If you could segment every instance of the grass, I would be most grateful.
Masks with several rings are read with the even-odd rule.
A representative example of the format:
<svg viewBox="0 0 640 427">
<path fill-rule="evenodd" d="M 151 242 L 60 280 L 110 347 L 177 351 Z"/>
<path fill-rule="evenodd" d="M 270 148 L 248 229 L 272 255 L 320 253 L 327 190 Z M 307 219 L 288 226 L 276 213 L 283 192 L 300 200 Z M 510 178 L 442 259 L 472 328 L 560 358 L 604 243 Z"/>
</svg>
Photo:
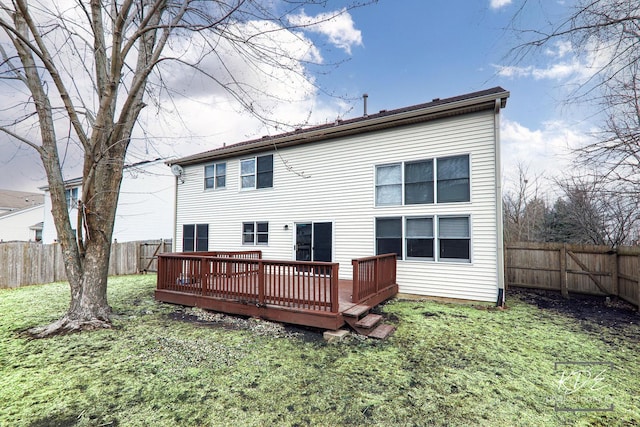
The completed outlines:
<svg viewBox="0 0 640 427">
<path fill-rule="evenodd" d="M 311 425 L 450 426 L 467 425 L 490 426 L 603 425 L 640 425 L 640 410 L 636 402 L 640 389 L 639 324 L 628 324 L 622 338 L 615 329 L 595 323 L 584 329 L 575 319 L 550 310 L 543 310 L 517 299 L 508 300 L 508 311 L 480 310 L 470 306 L 421 301 L 392 301 L 382 308 L 399 328 L 388 341 L 355 339 L 330 344 L 301 335 L 271 335 L 173 320 L 169 316 L 177 307 L 153 301 L 155 276 L 110 277 L 109 298 L 114 310 L 114 328 L 41 340 L 28 340 L 21 331 L 55 320 L 64 313 L 68 302 L 68 287 L 63 282 L 0 292 L 0 426 L 298 426 Z M 556 412 L 554 405 L 595 408 L 614 404 L 613 412 Z M 556 361 L 613 362 L 613 368 L 597 366 L 554 367 Z"/>
</svg>

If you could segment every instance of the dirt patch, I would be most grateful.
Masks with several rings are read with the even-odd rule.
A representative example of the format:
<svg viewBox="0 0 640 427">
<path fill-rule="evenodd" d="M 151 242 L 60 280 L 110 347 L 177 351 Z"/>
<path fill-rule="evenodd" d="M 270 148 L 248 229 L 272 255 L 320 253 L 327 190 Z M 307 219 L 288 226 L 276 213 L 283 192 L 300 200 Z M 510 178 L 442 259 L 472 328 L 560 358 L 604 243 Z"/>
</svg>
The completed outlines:
<svg viewBox="0 0 640 427">
<path fill-rule="evenodd" d="M 256 318 L 226 315 L 222 313 L 208 311 L 197 308 L 193 308 L 183 307 L 169 314 L 170 319 L 203 325 L 211 327 L 218 327 L 230 330 L 246 330 L 261 335 L 275 337 L 294 337 L 309 342 L 316 342 L 323 343 L 324 341 L 321 330 L 290 325 L 285 325 Z"/>
<path fill-rule="evenodd" d="M 600 296 L 570 294 L 569 300 L 564 298 L 559 292 L 520 288 L 510 288 L 507 292 L 507 299 L 515 298 L 544 310 L 552 310 L 577 320 L 582 329 L 590 332 L 599 333 L 604 331 L 613 336 L 633 342 L 640 342 L 640 314 L 633 305 L 614 297 L 608 298 Z"/>
</svg>

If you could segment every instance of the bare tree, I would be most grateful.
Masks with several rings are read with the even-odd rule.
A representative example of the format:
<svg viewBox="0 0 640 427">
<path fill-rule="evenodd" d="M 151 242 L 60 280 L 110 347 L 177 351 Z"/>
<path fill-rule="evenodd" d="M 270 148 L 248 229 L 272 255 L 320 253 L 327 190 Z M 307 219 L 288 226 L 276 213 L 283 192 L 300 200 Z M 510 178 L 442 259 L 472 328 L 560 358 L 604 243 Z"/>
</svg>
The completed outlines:
<svg viewBox="0 0 640 427">
<path fill-rule="evenodd" d="M 306 17 L 295 22 L 286 18 L 306 5 L 326 6 L 326 1 L 279 2 L 252 0 L 120 0 L 104 1 L 0 0 L 0 24 L 8 42 L 0 44 L 0 77 L 19 94 L 24 94 L 24 100 L 3 110 L 14 112 L 11 121 L 0 124 L 0 131 L 37 151 L 46 172 L 52 203 L 52 212 L 71 290 L 70 306 L 65 316 L 52 324 L 32 331 L 40 336 L 69 331 L 109 327 L 111 310 L 107 300 L 107 278 L 111 240 L 124 162 L 139 115 L 148 101 L 159 103 L 158 94 L 172 90 L 163 84 L 169 77 L 162 65 L 172 61 L 200 72 L 233 96 L 252 113 L 267 121 L 273 120 L 260 106 L 266 95 L 260 86 L 247 77 L 283 67 L 308 82 L 312 80 L 303 67 L 297 67 L 298 60 L 279 47 L 275 34 L 285 31 L 298 38 L 301 30 L 331 19 L 360 4 L 344 5 L 336 12 L 319 14 L 317 19 Z M 65 196 L 60 150 L 76 144 L 83 154 L 82 195 L 79 201 L 77 234 L 72 228 Z M 221 49 L 232 51 L 242 62 L 243 75 L 234 74 L 232 67 L 222 59 Z M 57 137 L 64 123 L 70 129 L 65 137 Z M 216 63 L 213 69 L 202 66 L 208 57 Z M 314 55 L 308 54 L 308 62 L 314 62 Z"/>
<path fill-rule="evenodd" d="M 553 21 L 541 28 L 522 28 L 518 25 L 519 17 L 536 13 L 529 9 L 534 7 L 545 8 L 543 2 L 524 0 L 512 22 L 518 37 L 524 39 L 511 53 L 517 63 L 535 54 L 543 53 L 563 42 L 581 62 L 580 78 L 572 80 L 573 88 L 568 96 L 568 101 L 583 102 L 589 106 L 600 122 L 600 131 L 596 135 L 595 142 L 579 151 L 577 160 L 583 165 L 603 165 L 603 176 L 611 180 L 619 180 L 638 185 L 640 176 L 639 144 L 640 140 L 640 74 L 640 3 L 636 0 L 578 0 L 569 7 L 565 18 Z"/>
<path fill-rule="evenodd" d="M 529 171 L 529 167 L 523 163 L 518 163 L 517 168 L 518 177 L 513 184 L 505 191 L 503 198 L 503 204 L 505 220 L 505 240 L 509 242 L 528 241 L 543 241 L 542 233 L 544 225 L 544 220 L 546 212 L 546 206 L 540 190 L 542 178 L 539 174 L 531 175 Z"/>
<path fill-rule="evenodd" d="M 603 245 L 614 247 L 626 244 L 631 244 L 637 235 L 640 224 L 640 199 L 637 194 L 622 187 L 613 188 L 611 182 L 603 179 L 600 173 L 594 173 L 590 175 L 574 175 L 555 181 L 563 193 L 563 197 L 556 202 L 547 220 L 548 240 L 571 243 Z"/>
</svg>

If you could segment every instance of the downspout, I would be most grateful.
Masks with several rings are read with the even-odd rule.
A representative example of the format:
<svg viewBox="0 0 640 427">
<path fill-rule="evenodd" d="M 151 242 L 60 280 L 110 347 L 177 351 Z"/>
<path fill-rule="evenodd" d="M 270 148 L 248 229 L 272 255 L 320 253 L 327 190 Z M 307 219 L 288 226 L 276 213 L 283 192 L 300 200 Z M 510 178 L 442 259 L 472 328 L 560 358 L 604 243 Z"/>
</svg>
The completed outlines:
<svg viewBox="0 0 640 427">
<path fill-rule="evenodd" d="M 500 128 L 499 115 L 501 107 L 501 99 L 495 99 L 494 120 L 495 150 L 495 170 L 496 202 L 497 256 L 497 264 L 498 292 L 496 306 L 504 307 L 505 301 L 505 281 L 503 229 L 504 229 L 503 220 L 502 195 L 501 165 Z"/>
<path fill-rule="evenodd" d="M 175 180 L 174 203 L 174 226 L 173 235 L 172 252 L 177 252 L 177 230 L 178 208 L 178 183 L 179 177 L 175 175 Z"/>
</svg>

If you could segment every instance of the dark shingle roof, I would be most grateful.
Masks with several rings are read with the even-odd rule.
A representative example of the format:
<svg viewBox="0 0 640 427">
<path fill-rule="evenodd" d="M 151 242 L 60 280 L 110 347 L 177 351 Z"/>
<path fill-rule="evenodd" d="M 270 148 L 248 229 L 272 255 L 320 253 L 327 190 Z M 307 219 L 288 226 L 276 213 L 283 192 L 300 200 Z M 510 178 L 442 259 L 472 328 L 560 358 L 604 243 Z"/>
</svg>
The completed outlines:
<svg viewBox="0 0 640 427">
<path fill-rule="evenodd" d="M 284 147 L 331 139 L 339 137 L 421 122 L 471 112 L 495 108 L 495 101 L 500 99 L 500 108 L 504 108 L 509 92 L 499 86 L 494 88 L 443 99 L 436 98 L 430 102 L 392 110 L 382 110 L 377 113 L 345 120 L 338 120 L 334 122 L 272 136 L 268 136 L 221 147 L 201 153 L 170 161 L 166 164 L 178 164 L 182 165 L 195 164 L 207 161 L 267 150 L 271 147 Z"/>
</svg>

